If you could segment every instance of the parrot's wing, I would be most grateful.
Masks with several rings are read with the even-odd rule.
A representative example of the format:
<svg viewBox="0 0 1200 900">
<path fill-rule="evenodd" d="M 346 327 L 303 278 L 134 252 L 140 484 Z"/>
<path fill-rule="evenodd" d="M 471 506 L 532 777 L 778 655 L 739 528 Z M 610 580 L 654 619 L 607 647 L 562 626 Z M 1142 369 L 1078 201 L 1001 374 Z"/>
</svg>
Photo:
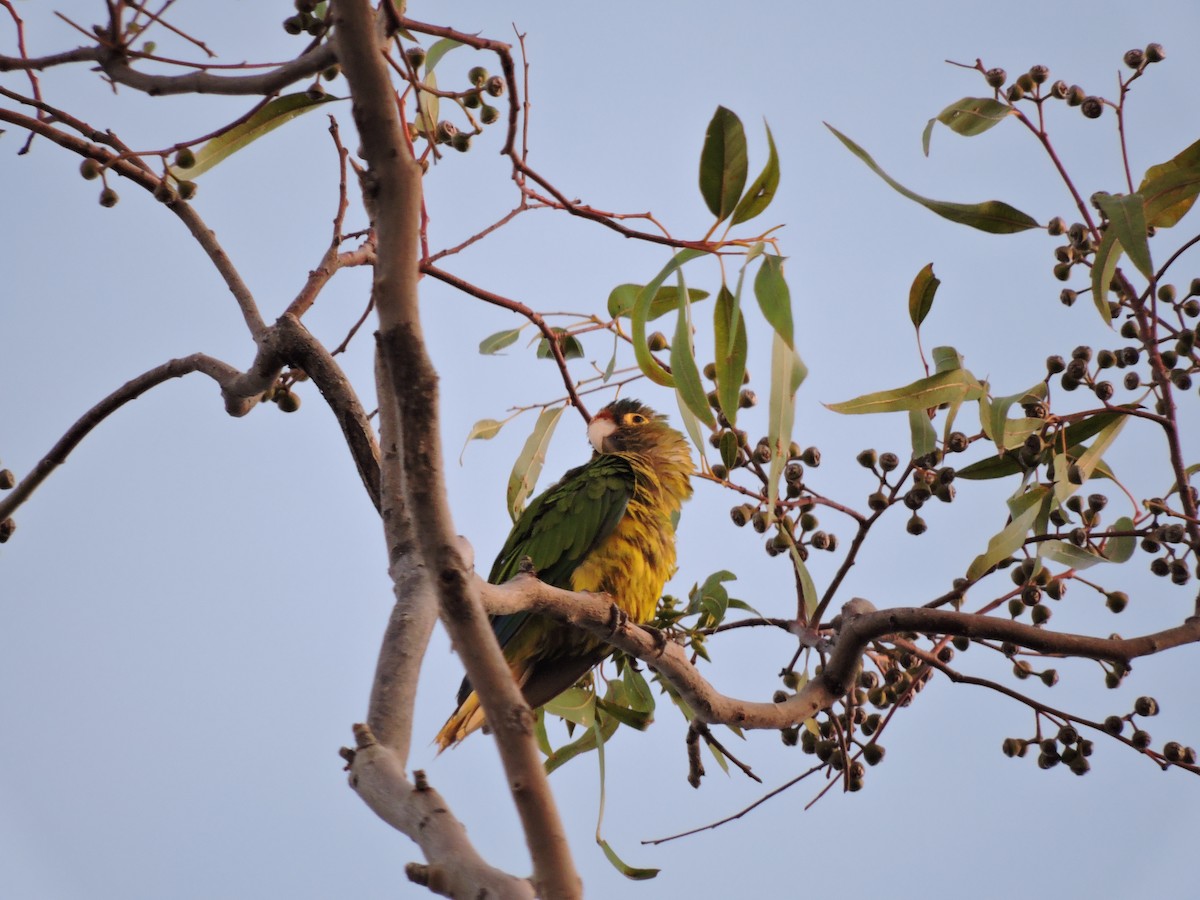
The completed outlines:
<svg viewBox="0 0 1200 900">
<path fill-rule="evenodd" d="M 538 576 L 543 582 L 570 590 L 571 574 L 606 537 L 611 534 L 622 517 L 635 488 L 635 474 L 629 462 L 618 456 L 605 454 L 594 457 L 590 462 L 567 472 L 561 480 L 531 501 L 518 520 L 495 561 L 488 580 L 492 583 L 503 583 L 518 574 L 524 557 L 530 559 Z M 501 647 L 507 645 L 529 619 L 530 613 L 523 612 L 492 617 L 493 628 Z M 465 679 L 459 698 L 460 704 L 471 689 Z"/>
</svg>

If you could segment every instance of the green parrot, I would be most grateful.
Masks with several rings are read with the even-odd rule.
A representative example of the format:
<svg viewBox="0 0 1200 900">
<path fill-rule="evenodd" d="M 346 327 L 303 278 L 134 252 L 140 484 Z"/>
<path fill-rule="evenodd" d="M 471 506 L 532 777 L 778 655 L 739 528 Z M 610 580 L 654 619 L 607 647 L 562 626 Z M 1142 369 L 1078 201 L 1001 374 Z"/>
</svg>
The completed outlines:
<svg viewBox="0 0 1200 900">
<path fill-rule="evenodd" d="M 571 470 L 528 505 L 512 529 L 491 570 L 488 581 L 498 585 L 517 575 L 524 557 L 529 557 L 540 580 L 568 590 L 608 593 L 631 619 L 642 624 L 653 617 L 664 584 L 675 569 L 674 530 L 681 504 L 693 494 L 690 479 L 693 465 L 686 439 L 661 416 L 634 399 L 620 399 L 599 410 L 588 426 L 588 438 L 595 451 L 589 462 Z M 536 709 L 563 692 L 612 651 L 609 646 L 594 636 L 534 613 L 520 613 L 492 617 L 493 628 L 514 676 L 530 706 Z M 440 750 L 457 743 L 485 724 L 483 712 L 467 678 L 457 695 L 458 707 L 435 738 Z"/>
</svg>

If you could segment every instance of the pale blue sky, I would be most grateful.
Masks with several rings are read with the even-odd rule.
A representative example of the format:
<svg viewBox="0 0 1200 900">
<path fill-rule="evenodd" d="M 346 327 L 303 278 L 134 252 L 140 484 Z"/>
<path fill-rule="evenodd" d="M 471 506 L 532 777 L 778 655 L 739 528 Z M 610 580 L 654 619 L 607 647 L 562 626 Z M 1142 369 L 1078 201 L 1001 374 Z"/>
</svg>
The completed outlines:
<svg viewBox="0 0 1200 900">
<path fill-rule="evenodd" d="M 419 851 L 373 816 L 346 785 L 336 752 L 364 712 L 380 635 L 391 604 L 380 528 L 328 413 L 309 384 L 296 416 L 260 408 L 241 421 L 227 418 L 213 384 L 196 376 L 155 389 L 99 427 L 17 516 L 18 532 L 0 557 L 0 895 L 25 898 L 419 897 L 402 872 Z M 569 195 L 613 211 L 652 211 L 679 236 L 701 236 L 710 223 L 695 184 L 701 140 L 716 104 L 734 109 L 747 125 L 753 172 L 766 157 L 761 119 L 770 121 L 782 162 L 780 196 L 762 219 L 782 223 L 800 349 L 812 372 L 797 401 L 797 439 L 822 448 L 821 492 L 861 506 L 872 485 L 852 457 L 865 446 L 904 451 L 905 418 L 841 419 L 819 405 L 920 376 L 905 303 L 912 276 L 931 260 L 943 284 L 924 332 L 925 347 L 952 342 L 1000 394 L 1037 381 L 1046 354 L 1115 344 L 1091 310 L 1061 308 L 1046 234 L 993 237 L 952 225 L 889 191 L 822 127 L 827 120 L 868 148 L 890 173 L 925 195 L 966 202 L 999 196 L 1043 221 L 1071 209 L 1036 145 L 1012 121 L 970 142 L 939 128 L 927 160 L 919 144 L 925 121 L 954 99 L 985 93 L 980 77 L 942 62 L 983 60 L 1015 74 L 1034 64 L 1111 97 L 1124 50 L 1160 40 L 1169 57 L 1136 85 L 1129 115 L 1134 176 L 1196 140 L 1200 10 L 1193 3 L 1095 3 L 1080 12 L 980 3 L 409 3 L 412 16 L 503 39 L 527 32 L 533 109 L 530 163 Z M 631 864 L 663 868 L 657 881 L 635 886 L 615 873 L 592 842 L 598 796 L 595 758 L 580 759 L 552 776 L 590 896 L 863 895 L 1004 898 L 1032 887 L 1055 896 L 1156 896 L 1185 885 L 1198 821 L 1195 777 L 1166 772 L 1101 737 L 1087 778 L 1001 756 L 1000 741 L 1032 732 L 1032 716 L 1000 696 L 936 680 L 887 730 L 887 758 L 857 795 L 833 793 L 804 813 L 819 784 L 809 781 L 725 828 L 652 849 L 638 843 L 727 816 L 809 766 L 811 758 L 760 732 L 738 748 L 766 785 L 711 770 L 699 792 L 686 785 L 685 725 L 665 706 L 649 734 L 622 731 L 609 746 L 606 836 Z M 101 209 L 75 158 L 44 141 L 19 158 L 20 134 L 0 136 L 0 192 L 6 212 L 0 249 L 0 462 L 22 475 L 81 413 L 119 384 L 169 358 L 201 350 L 245 367 L 253 351 L 230 296 L 174 217 L 128 184 L 116 209 Z M 321 112 L 297 120 L 202 177 L 196 202 L 271 319 L 284 309 L 324 250 L 336 196 L 335 161 Z M 539 309 L 601 311 L 613 285 L 650 279 L 666 255 L 543 210 L 446 264 L 454 272 Z M 475 354 L 479 339 L 517 324 L 510 315 L 428 283 L 423 301 L 431 352 L 442 373 L 446 455 L 455 460 L 472 421 L 561 394 L 552 368 L 518 345 L 498 359 Z M 461 669 L 439 630 L 423 676 L 412 766 L 425 768 L 490 862 L 519 873 L 529 865 L 489 738 L 479 735 L 437 759 L 428 743 L 451 708 Z M 871 542 L 844 589 L 882 606 L 920 603 L 943 591 L 1002 524 L 1001 490 L 987 486 L 931 511 L 925 537 L 906 536 L 900 515 Z M 206 133 L 246 109 L 246 99 L 117 97 L 82 65 L 45 74 L 46 99 L 144 149 Z M 681 524 L 679 593 L 720 567 L 739 573 L 732 592 L 770 615 L 795 607 L 789 571 L 726 520 L 732 496 L 702 485 Z M 1093 718 L 1126 711 L 1143 692 L 1160 698 L 1153 739 L 1199 744 L 1195 648 L 1140 662 L 1119 691 L 1105 691 L 1096 665 L 1061 665 L 1061 686 L 1031 694 Z M 451 246 L 513 205 L 497 132 L 429 174 L 430 242 Z M 457 527 L 489 562 L 506 533 L 504 482 L 532 422 L 520 418 L 449 471 Z M 278 26 L 291 4 L 180 0 L 173 14 L 228 60 L 285 58 L 300 46 Z M 1114 618 L 1080 587 L 1054 613 L 1064 629 L 1132 634 L 1180 621 L 1193 594 L 1147 578 L 1141 555 L 1110 580 L 1135 596 L 1129 613 Z M 1060 105 L 1052 113 L 1056 144 L 1085 191 L 1122 189 L 1111 112 L 1095 123 Z M 716 644 L 711 679 L 729 693 L 768 697 L 794 646 L 784 637 L 742 632 Z M 54 8 L 86 24 L 100 20 L 100 2 L 18 2 L 35 55 L 78 44 Z M 368 276 L 340 273 L 304 321 L 335 345 L 365 304 Z M 549 478 L 587 457 L 581 422 L 564 416 L 544 472 Z M 1156 435 L 1128 428 L 1112 460 L 1121 473 L 1160 449 Z M 372 344 L 365 332 L 342 359 L 353 382 L 369 392 Z M 964 669 L 1002 679 L 1006 670 L 977 650 L 958 659 Z M 442 63 L 443 84 L 479 61 L 460 49 Z M 612 344 L 592 337 L 584 348 L 603 367 Z M 670 395 L 646 388 L 633 393 L 673 413 Z M 755 388 L 765 397 L 767 364 L 751 360 Z M 353 149 L 349 110 L 332 106 Z M 826 559 L 812 567 L 819 585 L 834 572 Z M 848 526 L 825 515 L 823 524 L 848 541 Z M 0 23 L 0 46 L 12 53 L 12 27 Z M 5 73 L 0 84 L 21 92 L 25 78 Z M 767 345 L 756 327 L 751 354 Z"/>
</svg>

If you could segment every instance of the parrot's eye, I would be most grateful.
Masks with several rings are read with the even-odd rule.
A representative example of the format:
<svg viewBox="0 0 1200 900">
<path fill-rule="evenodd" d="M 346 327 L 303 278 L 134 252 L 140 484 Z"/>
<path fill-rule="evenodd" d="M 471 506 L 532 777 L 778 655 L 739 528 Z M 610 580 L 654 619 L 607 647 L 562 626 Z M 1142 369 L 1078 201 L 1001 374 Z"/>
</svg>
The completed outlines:
<svg viewBox="0 0 1200 900">
<path fill-rule="evenodd" d="M 642 425 L 647 421 L 645 416 L 637 413 L 631 413 L 626 415 L 625 420 L 626 424 L 637 425 Z"/>
</svg>

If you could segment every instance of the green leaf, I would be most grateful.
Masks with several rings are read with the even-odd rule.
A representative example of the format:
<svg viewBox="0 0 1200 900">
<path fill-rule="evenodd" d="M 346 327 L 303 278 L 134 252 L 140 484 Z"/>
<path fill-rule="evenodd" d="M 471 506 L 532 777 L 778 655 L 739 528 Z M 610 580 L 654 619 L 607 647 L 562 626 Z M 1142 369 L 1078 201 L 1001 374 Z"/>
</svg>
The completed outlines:
<svg viewBox="0 0 1200 900">
<path fill-rule="evenodd" d="M 547 775 L 579 755 L 599 748 L 597 741 L 597 730 L 602 739 L 601 743 L 608 740 L 621 724 L 616 718 L 605 715 L 597 715 L 592 727 L 587 730 L 577 739 L 555 750 L 544 762 L 544 769 Z"/>
<path fill-rule="evenodd" d="M 548 736 L 545 725 L 545 713 L 544 709 L 540 708 L 536 711 L 535 730 L 535 740 L 540 750 L 544 756 L 550 756 L 553 751 L 549 742 Z"/>
<path fill-rule="evenodd" d="M 1074 464 L 1080 468 L 1084 484 L 1090 478 L 1101 463 L 1103 455 L 1110 447 L 1125 425 L 1128 417 L 1119 415 L 1115 420 L 1105 425 L 1099 432 L 1090 446 L 1074 459 Z M 1067 455 L 1055 454 L 1055 472 L 1056 476 L 1055 495 L 1057 502 L 1062 503 L 1082 486 L 1071 483 L 1066 476 L 1073 455 L 1069 450 Z"/>
<path fill-rule="evenodd" d="M 1065 433 L 1055 437 L 1053 442 L 1055 446 L 1072 448 L 1094 436 L 1119 418 L 1123 418 L 1122 413 L 1105 411 L 1066 428 Z M 990 457 L 957 470 L 957 477 L 972 480 L 984 480 L 1003 477 L 1020 472 L 1021 468 L 1013 455 Z M 1048 447 L 1043 453 L 1039 464 L 1044 464 L 1050 460 L 1053 451 Z"/>
<path fill-rule="evenodd" d="M 754 291 L 761 310 L 767 321 L 788 346 L 794 349 L 792 312 L 790 292 L 783 274 L 783 257 L 766 254 L 755 278 Z"/>
<path fill-rule="evenodd" d="M 1049 488 L 1043 485 L 1036 485 L 1009 504 L 1012 509 L 1012 518 L 1009 524 L 990 539 L 987 550 L 973 561 L 968 569 L 966 576 L 969 580 L 977 580 L 1000 561 L 1010 556 L 1023 545 L 1025 538 L 1044 508 L 1048 507 L 1050 493 Z"/>
<path fill-rule="evenodd" d="M 699 250 L 685 249 L 675 254 L 654 279 L 639 291 L 631 316 L 631 338 L 637 363 L 641 371 L 654 383 L 667 387 L 674 387 L 674 379 L 671 373 L 667 372 L 650 353 L 646 339 L 646 327 L 652 302 L 666 278 L 680 267 L 690 261 L 705 254 Z"/>
<path fill-rule="evenodd" d="M 574 686 L 565 691 L 543 706 L 544 710 L 549 714 L 561 717 L 585 728 L 590 728 L 595 720 L 596 712 L 596 697 L 593 691 Z"/>
<path fill-rule="evenodd" d="M 939 373 L 963 369 L 964 358 L 953 346 L 939 346 L 932 349 L 931 354 L 935 364 L 935 371 Z"/>
<path fill-rule="evenodd" d="M 909 417 L 913 454 L 913 458 L 919 458 L 927 455 L 937 448 L 937 433 L 926 411 L 922 410 L 909 410 Z"/>
<path fill-rule="evenodd" d="M 436 74 L 432 71 L 427 71 L 422 83 L 431 90 L 417 90 L 418 124 L 419 129 L 427 136 L 432 144 L 439 120 L 440 100 L 437 94 L 432 92 L 438 88 Z"/>
<path fill-rule="evenodd" d="M 930 142 L 934 127 L 937 122 L 937 117 L 929 119 L 922 133 L 922 148 L 924 156 L 929 157 Z"/>
<path fill-rule="evenodd" d="M 516 328 L 498 332 L 486 337 L 479 345 L 479 352 L 483 355 L 493 355 L 516 342 L 520 335 L 522 328 Z"/>
<path fill-rule="evenodd" d="M 802 597 L 806 621 L 811 622 L 820 600 L 816 587 L 804 561 L 800 556 L 794 543 L 789 542 L 789 549 Z"/>
<path fill-rule="evenodd" d="M 714 361 L 716 373 L 716 386 L 720 407 L 731 427 L 735 426 L 742 383 L 745 375 L 748 352 L 748 346 L 745 322 L 735 296 L 722 284 L 714 307 Z"/>
<path fill-rule="evenodd" d="M 605 781 L 606 769 L 604 751 L 604 744 L 613 733 L 604 734 L 598 721 L 589 732 L 596 746 L 599 771 L 599 793 L 598 813 L 595 837 L 596 842 L 600 846 L 609 862 L 622 874 L 633 880 L 645 880 L 653 878 L 658 874 L 659 869 L 631 867 L 621 859 L 601 835 L 605 806 L 606 788 Z"/>
<path fill-rule="evenodd" d="M 773 510 L 778 494 L 779 480 L 787 460 L 787 451 L 790 445 L 794 423 L 795 393 L 807 374 L 807 370 L 797 353 L 776 333 L 773 337 L 771 378 L 768 417 L 768 438 L 772 453 L 768 476 L 768 510 Z"/>
<path fill-rule="evenodd" d="M 1139 193 L 1124 195 L 1101 195 L 1097 197 L 1097 203 L 1109 221 L 1109 229 L 1128 255 L 1130 260 L 1147 279 L 1154 279 L 1154 270 L 1147 235 L 1147 226 L 1143 198 Z"/>
<path fill-rule="evenodd" d="M 614 334 L 614 342 L 613 351 L 607 364 L 602 374 L 601 379 L 602 383 L 607 383 L 611 378 L 614 372 L 617 359 L 620 339 L 619 335 Z"/>
<path fill-rule="evenodd" d="M 518 457 L 508 480 L 507 503 L 511 518 L 516 522 L 535 486 L 544 462 L 547 449 L 555 428 L 566 407 L 562 406 L 542 410 L 532 432 Z"/>
<path fill-rule="evenodd" d="M 1106 558 L 1062 540 L 1052 540 L 1040 544 L 1038 550 L 1040 556 L 1051 561 L 1079 570 L 1086 569 L 1098 563 L 1109 562 Z"/>
<path fill-rule="evenodd" d="M 759 175 L 738 203 L 734 211 L 731 224 L 736 225 L 749 220 L 762 213 L 770 204 L 777 190 L 780 179 L 780 168 L 776 148 L 769 125 L 765 125 L 769 149 L 768 161 Z"/>
<path fill-rule="evenodd" d="M 461 466 L 466 447 L 473 440 L 489 440 L 495 437 L 499 432 L 507 420 L 501 421 L 489 418 L 484 418 L 476 422 L 470 430 L 465 440 L 463 449 L 460 453 L 459 462 Z"/>
<path fill-rule="evenodd" d="M 910 289 L 909 298 L 909 315 L 914 327 L 919 328 L 931 309 L 935 295 L 940 284 L 940 280 L 933 275 L 933 262 L 924 267 L 915 277 Z"/>
<path fill-rule="evenodd" d="M 904 387 L 867 394 L 847 401 L 824 405 L 832 411 L 844 414 L 864 414 L 918 410 L 923 410 L 951 402 L 978 399 L 983 393 L 981 384 L 966 369 L 953 369 L 920 379 Z"/>
<path fill-rule="evenodd" d="M 645 731 L 654 720 L 653 714 L 646 711 L 639 711 L 604 698 L 596 699 L 597 709 L 621 723 L 640 731 Z"/>
<path fill-rule="evenodd" d="M 645 286 L 630 284 L 622 284 L 613 289 L 608 298 L 607 305 L 609 316 L 614 319 L 631 316 L 639 294 Z M 652 321 L 669 312 L 675 311 L 679 304 L 679 294 L 676 286 L 663 286 L 655 292 L 650 302 L 647 321 Z M 687 293 L 691 303 L 696 303 L 708 297 L 710 292 L 689 288 Z"/>
<path fill-rule="evenodd" d="M 195 152 L 195 163 L 185 170 L 172 166 L 169 173 L 177 180 L 193 180 L 257 139 L 302 114 L 316 107 L 341 98 L 328 95 L 315 99 L 309 97 L 305 91 L 278 97 L 268 102 L 245 121 L 207 142 Z"/>
<path fill-rule="evenodd" d="M 675 381 L 675 386 L 681 402 L 702 422 L 712 428 L 716 427 L 716 421 L 708 401 L 694 353 L 692 342 L 692 330 L 690 310 L 682 269 L 677 269 L 676 273 L 679 285 L 679 297 L 685 298 L 679 306 L 675 331 L 670 348 L 670 362 Z"/>
<path fill-rule="evenodd" d="M 1015 112 L 1010 106 L 993 98 L 975 98 L 967 97 L 959 100 L 943 109 L 936 118 L 957 134 L 964 136 L 973 136 L 986 132 Z"/>
<path fill-rule="evenodd" d="M 1111 323 L 1112 314 L 1107 297 L 1123 249 L 1122 245 L 1116 240 L 1115 231 L 1108 229 L 1104 233 L 1094 256 L 1091 277 L 1093 302 L 1106 324 Z"/>
<path fill-rule="evenodd" d="M 1148 168 L 1137 192 L 1145 198 L 1145 214 L 1148 225 L 1158 228 L 1166 228 L 1175 225 L 1190 209 L 1200 191 L 1200 141 L 1197 141 L 1168 161 Z"/>
<path fill-rule="evenodd" d="M 626 665 L 623 674 L 623 679 L 630 708 L 645 712 L 653 712 L 656 707 L 654 696 L 642 672 L 630 665 Z"/>
<path fill-rule="evenodd" d="M 1029 390 L 991 400 L 988 406 L 988 414 L 986 418 L 981 414 L 981 424 L 985 432 L 1001 451 L 1014 448 L 1024 441 L 1024 437 L 1041 426 L 1043 420 L 1035 419 L 1023 419 L 1023 423 L 1033 423 L 1023 425 L 1010 431 L 1008 413 L 1014 403 L 1025 403 L 1044 400 L 1046 396 L 1046 386 L 1044 382 L 1039 382 Z M 1016 433 L 1024 433 L 1017 445 L 1009 442 Z"/>
<path fill-rule="evenodd" d="M 431 72 L 446 53 L 462 45 L 459 41 L 449 38 L 443 38 L 432 44 L 426 54 L 425 65 L 426 72 Z"/>
<path fill-rule="evenodd" d="M 699 457 L 703 460 L 707 461 L 707 443 L 701 430 L 699 421 L 684 401 L 681 394 L 676 389 L 675 394 L 678 409 L 686 431 L 697 450 Z M 677 512 L 672 524 L 677 524 Z"/>
<path fill-rule="evenodd" d="M 735 113 L 719 105 L 707 129 L 700 162 L 699 186 L 706 205 L 720 223 L 733 214 L 746 182 L 748 166 L 746 140 L 742 124 Z"/>
<path fill-rule="evenodd" d="M 1106 540 L 1104 547 L 1104 555 L 1111 563 L 1124 563 L 1132 557 L 1136 546 L 1136 538 L 1129 536 L 1111 537 Z M 1131 517 L 1122 517 L 1113 522 L 1111 528 L 1115 531 L 1132 531 L 1135 527 Z"/>
<path fill-rule="evenodd" d="M 714 627 L 722 622 L 728 610 L 730 598 L 724 585 L 726 581 L 736 580 L 736 576 L 728 571 L 722 570 L 712 574 L 694 590 L 694 602 L 700 613 L 698 627 L 705 628 Z"/>
<path fill-rule="evenodd" d="M 937 214 L 956 223 L 967 225 L 989 233 L 1000 234 L 1014 233 L 1038 227 L 1038 223 L 1028 215 L 1003 202 L 994 200 L 976 204 L 963 204 L 929 199 L 916 194 L 894 180 L 876 164 L 869 154 L 850 139 L 826 123 L 826 127 L 855 155 L 897 192 Z"/>
<path fill-rule="evenodd" d="M 581 342 L 564 328 L 554 327 L 550 330 L 557 336 L 564 360 L 583 358 L 585 354 Z M 548 338 L 542 338 L 539 342 L 536 353 L 538 359 L 553 359 L 553 352 Z"/>
<path fill-rule="evenodd" d="M 598 839 L 597 842 L 608 860 L 619 872 L 632 880 L 648 880 L 656 877 L 662 871 L 657 868 L 641 868 L 631 866 L 622 861 L 605 839 Z"/>
</svg>

